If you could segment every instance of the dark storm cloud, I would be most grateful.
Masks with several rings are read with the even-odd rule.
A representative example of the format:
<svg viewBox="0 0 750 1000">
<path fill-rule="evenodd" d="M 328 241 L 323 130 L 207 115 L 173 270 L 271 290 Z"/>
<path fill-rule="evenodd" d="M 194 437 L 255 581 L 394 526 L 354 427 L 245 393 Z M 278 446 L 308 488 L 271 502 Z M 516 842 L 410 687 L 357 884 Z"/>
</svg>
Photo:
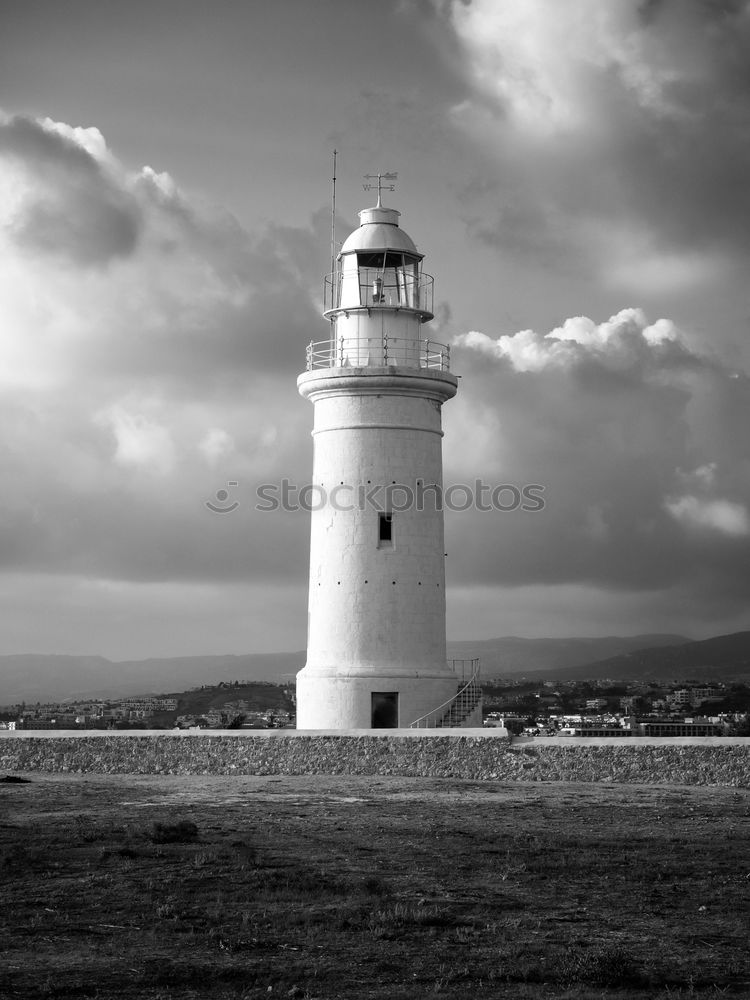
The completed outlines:
<svg viewBox="0 0 750 1000">
<path fill-rule="evenodd" d="M 94 316 L 100 305 L 105 314 L 97 332 L 73 346 L 71 357 L 79 369 L 124 379 L 135 377 L 158 383 L 162 380 L 184 388 L 201 383 L 201 394 L 216 394 L 249 380 L 283 372 L 292 377 L 304 366 L 306 344 L 317 334 L 324 335 L 319 313 L 320 275 L 326 268 L 327 224 L 324 211 L 313 216 L 308 228 L 272 227 L 251 235 L 227 212 L 190 201 L 167 176 L 146 168 L 134 179 L 123 178 L 121 196 L 132 199 L 139 222 L 139 246 L 121 271 L 111 274 L 102 290 L 102 300 L 90 303 Z M 111 220 L 100 202 L 96 224 L 105 232 Z M 88 162 L 86 168 L 78 180 L 82 188 L 90 171 Z M 92 212 L 87 233 L 93 233 L 95 222 Z M 35 230 L 38 251 L 42 230 Z"/>
<path fill-rule="evenodd" d="M 634 591 L 714 584 L 718 578 L 737 601 L 750 597 L 750 451 L 745 430 L 750 420 L 750 380 L 688 349 L 669 323 L 649 325 L 639 310 L 625 310 L 602 325 L 577 317 L 545 337 L 526 331 L 494 340 L 477 333 L 459 338 L 458 348 L 464 369 L 463 388 L 472 385 L 474 414 L 490 408 L 498 418 L 492 434 L 480 437 L 475 451 L 467 442 L 465 425 L 461 454 L 469 452 L 467 465 L 487 482 L 544 485 L 544 511 L 449 515 L 448 521 L 453 579 L 491 584 L 585 584 Z M 446 417 L 450 449 L 450 413 Z"/>
<path fill-rule="evenodd" d="M 6 431 L 0 444 L 0 462 L 7 487 L 0 505 L 0 571 L 70 574 L 114 580 L 147 581 L 205 581 L 298 578 L 309 527 L 308 515 L 256 512 L 256 490 L 261 483 L 306 482 L 311 458 L 310 415 L 291 378 L 254 386 L 252 392 L 183 401 L 178 395 L 164 395 L 157 404 L 137 396 L 91 413 L 97 388 L 89 382 L 77 399 L 5 398 L 0 406 L 0 419 Z M 239 484 L 229 490 L 240 507 L 229 515 L 212 512 L 207 505 L 230 480 Z M 218 427 L 231 446 L 212 453 L 205 443 Z"/>
<path fill-rule="evenodd" d="M 304 368 L 307 342 L 325 337 L 327 328 L 320 315 L 321 274 L 327 270 L 329 218 L 323 210 L 300 228 L 271 226 L 251 234 L 231 215 L 183 194 L 169 175 L 146 168 L 130 174 L 113 158 L 97 130 L 15 119 L 3 125 L 0 182 L 10 195 L 0 207 L 0 252 L 5 262 L 3 349 L 12 363 L 2 368 L 0 466 L 9 488 L 0 504 L 0 569 L 138 581 L 298 578 L 307 517 L 261 515 L 254 511 L 256 487 L 262 482 L 301 481 L 310 464 L 310 412 L 296 390 L 296 377 Z M 111 205 L 122 206 L 137 224 L 138 237 L 125 254 L 110 231 Z M 230 481 L 239 481 L 241 509 L 226 521 L 205 506 Z M 79 242 L 70 246 L 72 222 L 42 214 L 46 205 L 73 206 L 84 213 Z"/>
<path fill-rule="evenodd" d="M 84 175 L 91 182 L 95 182 L 101 173 L 100 164 L 85 147 L 35 119 L 16 114 L 0 124 L 0 153 L 17 156 L 41 175 L 49 172 L 56 175 L 60 170 Z"/>
<path fill-rule="evenodd" d="M 465 9 L 455 4 L 452 17 L 467 50 L 467 72 L 474 80 L 477 96 L 456 114 L 471 129 L 487 158 L 477 168 L 487 189 L 484 194 L 466 185 L 467 214 L 477 235 L 486 242 L 535 254 L 548 238 L 555 246 L 566 236 L 569 254 L 600 257 L 608 236 L 612 255 L 618 254 L 617 241 L 646 235 L 664 250 L 748 252 L 750 243 L 750 5 L 738 2 L 716 3 L 703 0 L 664 0 L 633 7 L 604 0 L 579 0 L 552 8 L 538 0 L 511 0 L 502 6 L 479 0 Z M 493 120 L 481 111 L 490 104 L 503 114 Z M 599 229 L 601 239 L 592 240 L 592 230 Z"/>
<path fill-rule="evenodd" d="M 17 244 L 27 251 L 44 253 L 83 265 L 98 266 L 107 264 L 111 259 L 129 256 L 135 250 L 140 228 L 140 213 L 135 199 L 121 187 L 110 171 L 85 148 L 65 135 L 32 119 L 17 116 L 5 122 L 0 121 L 0 155 L 20 160 L 33 186 L 27 193 L 12 225 L 12 233 Z"/>
<path fill-rule="evenodd" d="M 84 497 L 58 490 L 52 496 L 49 490 L 31 505 L 6 505 L 0 520 L 0 570 L 68 574 L 92 578 L 148 582 L 253 580 L 304 579 L 304 567 L 297 556 L 308 547 L 309 523 L 304 515 L 261 513 L 254 511 L 256 482 L 245 480 L 241 489 L 232 488 L 232 497 L 240 497 L 240 508 L 228 514 L 212 513 L 205 501 L 216 501 L 217 488 L 226 487 L 226 476 L 205 474 L 200 481 L 192 477 L 154 475 L 147 489 L 134 490 L 128 478 Z"/>
</svg>

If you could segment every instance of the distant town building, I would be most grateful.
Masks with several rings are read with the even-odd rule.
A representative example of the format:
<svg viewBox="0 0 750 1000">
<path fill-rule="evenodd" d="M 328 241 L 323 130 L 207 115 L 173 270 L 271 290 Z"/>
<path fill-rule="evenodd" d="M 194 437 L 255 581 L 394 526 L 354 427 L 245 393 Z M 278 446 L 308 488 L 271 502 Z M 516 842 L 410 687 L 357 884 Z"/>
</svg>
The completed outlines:
<svg viewBox="0 0 750 1000">
<path fill-rule="evenodd" d="M 585 706 L 587 709 L 596 710 L 606 707 L 608 701 L 604 698 L 598 697 L 597 698 L 587 699 L 585 703 Z"/>
<path fill-rule="evenodd" d="M 706 722 L 697 723 L 670 721 L 659 721 L 657 722 L 644 722 L 639 724 L 640 735 L 654 737 L 721 736 L 724 731 L 722 725 Z"/>
</svg>

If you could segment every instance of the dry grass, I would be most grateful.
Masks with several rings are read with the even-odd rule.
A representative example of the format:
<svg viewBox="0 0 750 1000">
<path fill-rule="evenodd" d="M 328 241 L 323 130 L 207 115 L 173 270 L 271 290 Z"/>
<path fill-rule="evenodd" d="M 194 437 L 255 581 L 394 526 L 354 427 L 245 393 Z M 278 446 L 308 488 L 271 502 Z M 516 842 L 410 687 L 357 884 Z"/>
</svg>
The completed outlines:
<svg viewBox="0 0 750 1000">
<path fill-rule="evenodd" d="M 750 996 L 747 952 L 750 795 L 729 789 L 571 785 L 506 785 L 447 780 L 325 777 L 239 778 L 28 775 L 32 782 L 0 786 L 0 874 L 2 878 L 0 997 L 167 1000 L 273 997 L 324 998 L 508 998 L 578 1000 Z"/>
</svg>

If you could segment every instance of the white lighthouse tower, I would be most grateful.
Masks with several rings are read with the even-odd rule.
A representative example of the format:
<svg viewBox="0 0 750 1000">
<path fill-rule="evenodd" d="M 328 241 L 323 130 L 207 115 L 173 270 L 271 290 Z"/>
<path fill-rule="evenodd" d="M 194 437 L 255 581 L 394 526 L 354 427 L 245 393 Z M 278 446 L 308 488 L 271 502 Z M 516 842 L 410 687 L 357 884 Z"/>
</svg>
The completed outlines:
<svg viewBox="0 0 750 1000">
<path fill-rule="evenodd" d="M 314 460 L 313 464 L 307 665 L 297 674 L 297 728 L 332 730 L 481 725 L 480 692 L 471 666 L 459 673 L 446 663 L 444 540 L 442 501 L 441 406 L 456 393 L 457 379 L 449 372 L 449 347 L 427 340 L 423 326 L 433 318 L 433 279 L 421 270 L 422 254 L 398 224 L 399 212 L 382 206 L 379 180 L 377 206 L 359 212 L 360 226 L 343 243 L 334 273 L 325 279 L 325 316 L 331 323 L 330 339 L 308 346 L 307 371 L 298 378 L 299 392 L 314 403 Z"/>
</svg>

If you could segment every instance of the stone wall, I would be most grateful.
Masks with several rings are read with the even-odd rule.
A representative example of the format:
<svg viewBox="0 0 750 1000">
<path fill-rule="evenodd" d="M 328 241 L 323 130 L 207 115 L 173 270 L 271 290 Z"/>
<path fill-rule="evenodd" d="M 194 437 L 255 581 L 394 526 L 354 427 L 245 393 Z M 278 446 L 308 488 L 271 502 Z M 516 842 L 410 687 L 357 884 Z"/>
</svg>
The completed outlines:
<svg viewBox="0 0 750 1000">
<path fill-rule="evenodd" d="M 0 772 L 37 771 L 109 774 L 320 774 L 395 775 L 407 777 L 448 777 L 478 780 L 661 783 L 750 787 L 750 740 L 705 744 L 669 742 L 607 745 L 556 743 L 512 744 L 502 738 L 455 736 L 408 737 L 363 735 L 291 735 L 257 736 L 241 734 L 141 735 L 115 734 L 35 737 L 27 734 L 0 738 Z"/>
</svg>

